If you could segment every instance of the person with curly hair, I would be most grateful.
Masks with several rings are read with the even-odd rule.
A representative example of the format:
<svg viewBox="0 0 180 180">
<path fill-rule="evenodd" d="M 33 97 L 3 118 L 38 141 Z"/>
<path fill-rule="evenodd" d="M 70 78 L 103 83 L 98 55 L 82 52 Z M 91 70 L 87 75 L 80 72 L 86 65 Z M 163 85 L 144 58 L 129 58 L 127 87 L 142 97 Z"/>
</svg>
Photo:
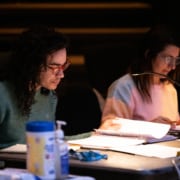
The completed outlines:
<svg viewBox="0 0 180 180">
<path fill-rule="evenodd" d="M 25 30 L 18 38 L 12 51 L 7 68 L 4 68 L 4 72 L 1 74 L 0 89 L 0 148 L 4 148 L 19 143 L 25 143 L 26 139 L 25 132 L 25 123 L 30 120 L 40 120 L 55 121 L 55 114 L 57 102 L 58 99 L 55 91 L 64 76 L 64 72 L 70 63 L 67 59 L 68 40 L 66 36 L 52 28 L 41 26 L 36 26 Z"/>
</svg>

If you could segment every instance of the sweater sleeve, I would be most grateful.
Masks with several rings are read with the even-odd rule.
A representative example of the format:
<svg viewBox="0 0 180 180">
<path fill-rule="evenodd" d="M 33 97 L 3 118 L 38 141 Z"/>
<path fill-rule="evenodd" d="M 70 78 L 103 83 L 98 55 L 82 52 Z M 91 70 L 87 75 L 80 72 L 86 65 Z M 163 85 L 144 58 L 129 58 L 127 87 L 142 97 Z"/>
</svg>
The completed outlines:
<svg viewBox="0 0 180 180">
<path fill-rule="evenodd" d="M 128 118 L 132 118 L 134 106 L 133 98 L 132 93 L 132 89 L 134 86 L 134 84 L 130 78 L 129 74 L 117 80 L 109 87 L 108 92 L 108 93 L 103 111 L 102 117 L 102 121 L 103 121 L 117 117 Z"/>
</svg>

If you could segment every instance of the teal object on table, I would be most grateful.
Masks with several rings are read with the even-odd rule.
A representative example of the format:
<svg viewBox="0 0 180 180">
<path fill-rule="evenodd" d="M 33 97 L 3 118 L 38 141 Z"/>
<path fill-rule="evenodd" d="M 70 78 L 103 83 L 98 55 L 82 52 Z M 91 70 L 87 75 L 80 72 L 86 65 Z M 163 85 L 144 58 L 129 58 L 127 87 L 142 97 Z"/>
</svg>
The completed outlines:
<svg viewBox="0 0 180 180">
<path fill-rule="evenodd" d="M 103 159 L 107 159 L 109 157 L 105 154 L 102 154 L 98 152 L 92 151 L 93 150 L 89 151 L 86 151 L 78 152 L 71 149 L 69 152 L 71 157 L 75 158 L 82 161 L 95 161 Z"/>
</svg>

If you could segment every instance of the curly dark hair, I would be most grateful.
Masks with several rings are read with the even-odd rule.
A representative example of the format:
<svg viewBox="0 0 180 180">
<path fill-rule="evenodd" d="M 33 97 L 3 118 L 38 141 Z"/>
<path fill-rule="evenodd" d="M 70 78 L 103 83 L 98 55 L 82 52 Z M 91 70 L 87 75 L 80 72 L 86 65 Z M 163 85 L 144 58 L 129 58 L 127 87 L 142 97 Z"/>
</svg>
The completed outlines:
<svg viewBox="0 0 180 180">
<path fill-rule="evenodd" d="M 6 70 L 5 80 L 6 80 L 13 84 L 15 93 L 20 110 L 23 115 L 29 115 L 31 109 L 31 105 L 34 103 L 34 99 L 36 84 L 38 81 L 41 69 L 42 66 L 46 66 L 46 61 L 48 56 L 54 52 L 64 48 L 68 49 L 67 48 L 69 43 L 67 37 L 61 33 L 52 28 L 43 26 L 34 26 L 24 31 L 19 37 L 12 52 L 9 63 L 8 67 Z M 44 90 L 43 92 L 48 92 L 48 90 Z"/>
</svg>

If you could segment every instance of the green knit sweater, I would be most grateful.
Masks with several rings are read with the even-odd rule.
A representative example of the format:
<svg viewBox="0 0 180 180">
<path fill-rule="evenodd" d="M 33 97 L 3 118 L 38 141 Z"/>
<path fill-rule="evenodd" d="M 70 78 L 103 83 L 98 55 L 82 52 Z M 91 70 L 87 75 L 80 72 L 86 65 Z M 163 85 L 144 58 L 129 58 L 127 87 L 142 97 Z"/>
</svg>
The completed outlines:
<svg viewBox="0 0 180 180">
<path fill-rule="evenodd" d="M 17 106 L 16 98 L 12 88 L 10 84 L 6 82 L 0 82 L 0 148 L 4 148 L 18 143 L 25 143 L 26 141 L 26 136 L 25 125 L 27 121 L 32 120 L 43 120 L 54 121 L 55 119 L 55 113 L 57 102 L 57 98 L 55 94 L 51 91 L 48 95 L 44 95 L 39 92 L 41 91 L 37 91 L 35 95 L 35 104 L 33 104 L 31 108 L 31 112 L 29 117 L 25 116 L 22 116 Z"/>
</svg>

